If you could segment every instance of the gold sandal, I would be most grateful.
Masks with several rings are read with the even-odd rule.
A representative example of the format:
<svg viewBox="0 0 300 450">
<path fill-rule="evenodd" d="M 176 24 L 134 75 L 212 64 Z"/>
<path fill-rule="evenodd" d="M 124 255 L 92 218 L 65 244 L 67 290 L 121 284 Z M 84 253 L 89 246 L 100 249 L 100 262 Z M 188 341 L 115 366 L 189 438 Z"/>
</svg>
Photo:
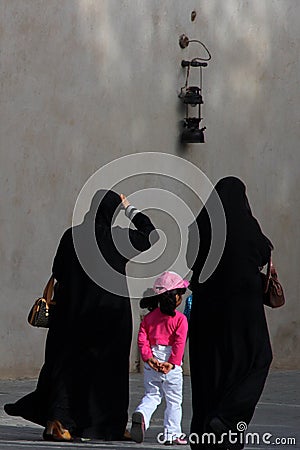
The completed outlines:
<svg viewBox="0 0 300 450">
<path fill-rule="evenodd" d="M 53 420 L 55 421 L 47 421 L 47 424 L 45 429 L 43 433 L 43 436 L 44 440 L 61 441 L 72 441 L 73 439 L 69 431 L 70 430 L 65 429 L 62 425 L 58 420 Z"/>
</svg>

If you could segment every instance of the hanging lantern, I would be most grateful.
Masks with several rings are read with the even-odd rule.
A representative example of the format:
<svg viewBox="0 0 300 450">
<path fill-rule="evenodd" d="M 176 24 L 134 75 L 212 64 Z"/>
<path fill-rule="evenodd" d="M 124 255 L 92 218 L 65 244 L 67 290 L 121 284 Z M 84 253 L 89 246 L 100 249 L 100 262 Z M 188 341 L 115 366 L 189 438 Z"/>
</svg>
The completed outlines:
<svg viewBox="0 0 300 450">
<path fill-rule="evenodd" d="M 181 62 L 181 66 L 187 69 L 185 85 L 181 89 L 179 96 L 186 108 L 186 114 L 183 123 L 184 129 L 181 135 L 181 143 L 205 143 L 205 139 L 204 132 L 206 127 L 200 128 L 200 123 L 203 119 L 201 115 L 201 105 L 204 103 L 202 93 L 202 68 L 207 67 L 208 63 L 204 61 L 207 61 L 211 59 L 211 55 L 209 51 L 203 43 L 197 40 L 189 40 L 186 35 L 181 35 L 179 43 L 182 48 L 186 48 L 190 42 L 198 42 L 204 47 L 208 54 L 208 58 L 202 58 L 198 57 L 191 60 L 184 60 Z M 189 85 L 189 81 L 191 68 L 195 68 L 199 70 L 199 85 Z M 191 116 L 190 108 L 197 108 L 197 116 Z"/>
</svg>

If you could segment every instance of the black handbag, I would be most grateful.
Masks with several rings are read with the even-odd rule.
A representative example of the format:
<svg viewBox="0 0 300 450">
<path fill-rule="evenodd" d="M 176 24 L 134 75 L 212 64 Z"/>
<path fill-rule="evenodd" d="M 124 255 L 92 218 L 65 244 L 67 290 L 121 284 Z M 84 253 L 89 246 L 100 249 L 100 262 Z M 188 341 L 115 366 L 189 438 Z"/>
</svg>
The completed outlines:
<svg viewBox="0 0 300 450">
<path fill-rule="evenodd" d="M 51 276 L 44 290 L 43 297 L 37 299 L 31 309 L 28 316 L 28 321 L 30 325 L 37 327 L 48 328 L 50 322 L 51 316 L 51 312 L 53 308 L 56 303 L 53 299 L 54 283 L 54 278 L 55 277 Z"/>
<path fill-rule="evenodd" d="M 285 303 L 285 298 L 283 288 L 281 284 L 278 279 L 278 275 L 270 257 L 270 259 L 267 266 L 267 270 L 266 274 L 261 273 L 263 290 L 263 303 L 267 306 L 274 308 L 282 307 Z"/>
</svg>

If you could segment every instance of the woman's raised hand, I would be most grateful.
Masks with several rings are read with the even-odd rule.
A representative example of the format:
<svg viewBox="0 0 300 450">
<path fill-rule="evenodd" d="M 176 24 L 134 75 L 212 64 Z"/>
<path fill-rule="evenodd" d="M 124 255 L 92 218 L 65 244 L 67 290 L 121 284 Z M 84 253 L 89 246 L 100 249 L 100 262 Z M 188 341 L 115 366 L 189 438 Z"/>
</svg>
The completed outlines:
<svg viewBox="0 0 300 450">
<path fill-rule="evenodd" d="M 124 194 L 120 194 L 120 197 L 122 201 L 122 204 L 125 210 L 130 204 L 129 201 L 128 202 L 127 198 Z"/>
</svg>

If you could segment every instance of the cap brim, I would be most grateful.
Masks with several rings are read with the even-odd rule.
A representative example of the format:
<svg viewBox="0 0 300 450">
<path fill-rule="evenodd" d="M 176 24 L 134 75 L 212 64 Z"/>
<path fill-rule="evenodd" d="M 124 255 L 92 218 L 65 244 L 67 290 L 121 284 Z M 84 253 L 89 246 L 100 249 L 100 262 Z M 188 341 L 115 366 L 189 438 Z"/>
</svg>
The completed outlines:
<svg viewBox="0 0 300 450">
<path fill-rule="evenodd" d="M 187 280 L 183 280 L 184 287 L 187 288 L 189 286 L 190 282 Z"/>
<path fill-rule="evenodd" d="M 190 284 L 188 280 L 182 280 L 176 287 L 177 289 L 182 288 L 187 288 L 189 285 Z"/>
</svg>

